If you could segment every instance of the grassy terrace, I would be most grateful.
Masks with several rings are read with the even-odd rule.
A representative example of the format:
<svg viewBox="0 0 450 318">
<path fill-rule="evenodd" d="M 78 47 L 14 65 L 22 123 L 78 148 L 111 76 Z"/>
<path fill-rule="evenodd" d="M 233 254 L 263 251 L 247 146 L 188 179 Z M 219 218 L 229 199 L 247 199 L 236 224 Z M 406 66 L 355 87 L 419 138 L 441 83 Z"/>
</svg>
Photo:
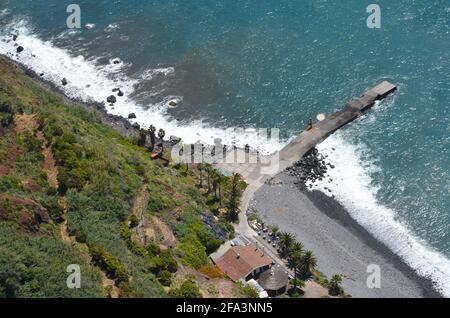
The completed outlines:
<svg viewBox="0 0 450 318">
<path fill-rule="evenodd" d="M 179 285 L 176 280 L 181 264 L 196 273 L 196 269 L 209 268 L 207 254 L 215 250 L 222 242 L 207 227 L 201 218 L 201 213 L 216 213 L 221 221 L 216 225 L 230 230 L 229 224 L 221 218 L 217 196 L 198 186 L 198 171 L 186 170 L 184 166 L 163 167 L 159 162 L 150 159 L 148 151 L 101 123 L 99 114 L 76 105 L 66 105 L 62 98 L 44 89 L 3 58 L 0 58 L 0 111 L 2 122 L 0 136 L 0 297 L 107 297 L 159 297 L 169 295 L 183 295 L 183 287 L 188 295 L 196 296 L 195 284 L 189 284 L 191 277 Z M 68 264 L 80 264 L 83 289 L 69 289 L 66 286 Z M 57 171 L 57 186 L 49 184 L 48 167 L 42 151 L 45 141 L 49 144 Z M 136 237 L 140 221 L 144 221 L 149 237 L 143 243 Z M 140 193 L 147 193 L 139 217 L 132 213 Z M 218 181 L 222 184 L 223 201 L 227 201 L 229 179 L 224 177 Z M 31 119 L 30 125 L 18 126 L 17 118 Z M 70 241 L 64 241 L 63 232 L 67 231 Z M 167 239 L 172 234 L 175 240 Z M 38 137 L 40 132 L 44 139 Z"/>
</svg>

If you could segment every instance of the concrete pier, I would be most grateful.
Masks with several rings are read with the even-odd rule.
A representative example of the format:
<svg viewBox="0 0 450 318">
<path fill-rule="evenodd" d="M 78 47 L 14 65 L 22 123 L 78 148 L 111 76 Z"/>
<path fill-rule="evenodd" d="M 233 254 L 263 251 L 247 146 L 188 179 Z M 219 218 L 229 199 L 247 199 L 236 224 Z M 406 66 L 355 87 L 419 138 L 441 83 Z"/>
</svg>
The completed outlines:
<svg viewBox="0 0 450 318">
<path fill-rule="evenodd" d="M 396 86 L 386 81 L 368 90 L 360 97 L 354 99 L 345 105 L 343 109 L 327 117 L 323 120 L 312 124 L 311 129 L 304 131 L 288 144 L 280 151 L 268 157 L 263 157 L 257 163 L 256 154 L 252 153 L 246 154 L 243 149 L 237 149 L 238 155 L 233 152 L 228 153 L 227 158 L 244 157 L 248 157 L 250 163 L 215 163 L 214 167 L 230 173 L 238 173 L 242 175 L 248 184 L 241 198 L 239 218 L 239 223 L 235 225 L 235 230 L 237 234 L 247 238 L 249 241 L 259 241 L 270 252 L 272 247 L 267 245 L 266 241 L 262 240 L 248 224 L 246 212 L 250 202 L 259 188 L 268 180 L 299 160 L 313 148 L 334 132 L 352 121 L 362 115 L 362 113 L 374 105 L 377 100 L 381 100 L 396 90 Z M 277 263 L 283 266 L 284 263 L 278 257 L 275 251 L 270 256 Z"/>
<path fill-rule="evenodd" d="M 372 107 L 376 102 L 385 98 L 397 89 L 395 85 L 384 80 L 383 82 L 369 89 L 361 96 L 353 99 L 345 105 L 343 109 L 325 118 L 324 120 L 313 123 L 312 129 L 304 131 L 278 152 L 268 157 L 262 157 L 261 162 L 257 163 L 255 158 L 252 158 L 248 161 L 254 163 L 218 163 L 214 165 L 217 168 L 230 172 L 239 173 L 250 183 L 256 180 L 260 184 L 266 179 L 287 168 L 300 159 L 317 145 L 333 133 L 362 115 L 366 111 Z M 261 168 L 265 166 L 273 165 L 275 162 L 279 162 L 277 170 L 266 173 Z M 240 157 L 251 157 L 257 156 L 253 153 L 248 154 L 240 154 Z M 235 153 L 231 152 L 227 155 L 235 157 Z M 237 152 L 244 152 L 244 149 L 238 149 Z"/>
<path fill-rule="evenodd" d="M 312 129 L 304 131 L 287 145 L 279 152 L 281 170 L 285 169 L 301 158 L 313 148 L 337 130 L 359 117 L 374 105 L 376 101 L 381 101 L 398 88 L 393 84 L 385 81 L 366 91 L 361 97 L 355 98 L 345 105 L 343 110 L 337 112 L 314 124 Z"/>
</svg>

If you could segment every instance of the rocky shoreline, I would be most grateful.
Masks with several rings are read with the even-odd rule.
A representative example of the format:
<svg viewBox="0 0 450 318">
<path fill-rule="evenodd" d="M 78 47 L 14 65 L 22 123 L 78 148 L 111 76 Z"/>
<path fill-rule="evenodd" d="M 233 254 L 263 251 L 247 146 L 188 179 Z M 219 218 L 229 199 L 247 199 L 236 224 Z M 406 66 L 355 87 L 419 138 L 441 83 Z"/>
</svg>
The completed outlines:
<svg viewBox="0 0 450 318">
<path fill-rule="evenodd" d="M 0 58 L 6 59 L 10 63 L 14 65 L 30 78 L 43 88 L 55 94 L 63 99 L 65 103 L 75 105 L 83 108 L 88 111 L 95 111 L 99 116 L 101 121 L 113 129 L 120 134 L 132 140 L 137 140 L 141 129 L 140 125 L 136 123 L 130 123 L 129 119 L 137 118 L 131 114 L 126 118 L 121 116 L 108 113 L 104 102 L 87 102 L 77 99 L 67 97 L 61 89 L 52 82 L 44 78 L 42 74 L 38 74 L 30 68 L 13 60 L 6 55 L 0 54 Z M 176 143 L 169 140 L 163 140 L 164 148 L 167 149 L 171 148 Z M 156 135 L 156 144 L 161 143 L 161 141 Z M 145 146 L 150 146 L 148 141 Z M 120 93 L 120 87 L 116 92 Z"/>
</svg>

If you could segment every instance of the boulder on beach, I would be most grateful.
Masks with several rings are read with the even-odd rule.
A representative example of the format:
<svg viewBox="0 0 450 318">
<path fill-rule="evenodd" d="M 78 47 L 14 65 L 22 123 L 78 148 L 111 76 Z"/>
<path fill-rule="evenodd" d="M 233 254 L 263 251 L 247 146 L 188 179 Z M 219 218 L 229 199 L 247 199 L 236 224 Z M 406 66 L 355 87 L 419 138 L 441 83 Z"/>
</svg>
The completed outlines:
<svg viewBox="0 0 450 318">
<path fill-rule="evenodd" d="M 17 53 L 20 53 L 25 50 L 24 49 L 22 46 L 18 46 L 16 50 Z"/>
<path fill-rule="evenodd" d="M 115 96 L 113 95 L 112 95 L 108 97 L 107 100 L 108 103 L 112 103 L 112 104 L 117 102 L 117 100 Z"/>
<path fill-rule="evenodd" d="M 133 123 L 132 127 L 137 130 L 141 129 L 140 128 L 140 125 L 137 123 Z"/>
<path fill-rule="evenodd" d="M 128 115 L 128 119 L 135 119 L 136 117 L 135 113 L 131 113 Z"/>
<path fill-rule="evenodd" d="M 63 86 L 66 86 L 68 83 L 67 79 L 65 78 L 63 78 L 61 82 Z"/>
<path fill-rule="evenodd" d="M 119 88 L 118 94 L 116 94 L 120 97 L 124 96 L 124 94 Z"/>
</svg>

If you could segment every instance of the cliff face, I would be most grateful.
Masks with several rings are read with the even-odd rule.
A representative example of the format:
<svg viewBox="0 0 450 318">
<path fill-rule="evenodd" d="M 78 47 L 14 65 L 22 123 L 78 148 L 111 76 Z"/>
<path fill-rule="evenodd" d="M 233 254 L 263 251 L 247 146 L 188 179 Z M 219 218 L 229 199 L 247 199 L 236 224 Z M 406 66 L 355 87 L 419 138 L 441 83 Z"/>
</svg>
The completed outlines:
<svg viewBox="0 0 450 318">
<path fill-rule="evenodd" d="M 184 166 L 163 167 L 158 161 L 151 160 L 148 151 L 104 124 L 96 111 L 65 102 L 63 98 L 43 88 L 28 77 L 19 67 L 0 57 L 0 297 L 165 297 L 167 289 L 161 285 L 170 285 L 181 264 L 197 269 L 208 265 L 207 253 L 217 248 L 221 243 L 201 220 L 201 216 L 212 212 L 209 200 L 195 185 L 197 181 L 192 171 L 186 171 Z M 68 274 L 67 267 L 71 264 L 78 264 L 81 270 L 81 288 L 69 289 L 66 284 Z"/>
</svg>

